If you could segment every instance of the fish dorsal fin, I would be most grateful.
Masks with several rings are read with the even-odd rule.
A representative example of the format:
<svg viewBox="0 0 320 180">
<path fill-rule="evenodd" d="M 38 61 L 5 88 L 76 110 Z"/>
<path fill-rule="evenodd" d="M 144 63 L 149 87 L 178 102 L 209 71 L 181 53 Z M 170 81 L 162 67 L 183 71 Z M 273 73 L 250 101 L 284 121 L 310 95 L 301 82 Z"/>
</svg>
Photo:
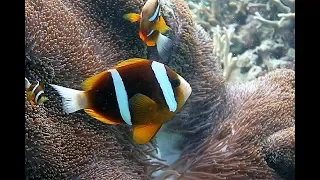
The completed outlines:
<svg viewBox="0 0 320 180">
<path fill-rule="evenodd" d="M 132 59 L 128 59 L 121 62 L 116 65 L 115 68 L 123 67 L 126 66 L 134 64 L 141 62 L 147 62 L 148 60 L 140 58 L 130 58 Z"/>
<path fill-rule="evenodd" d="M 96 81 L 100 79 L 102 77 L 107 74 L 107 71 L 104 71 L 100 73 L 88 78 L 84 81 L 83 81 L 81 85 L 82 85 L 83 89 L 86 91 L 92 89 L 92 88 Z"/>
<path fill-rule="evenodd" d="M 136 13 L 129 13 L 127 14 L 126 14 L 122 17 L 127 20 L 129 20 L 131 23 L 138 22 L 136 21 L 140 20 L 140 15 Z"/>
<path fill-rule="evenodd" d="M 130 110 L 133 122 L 140 124 L 144 124 L 148 122 L 149 122 L 155 118 L 157 109 L 157 104 L 151 99 L 149 97 L 139 93 L 130 98 L 129 103 Z"/>
<path fill-rule="evenodd" d="M 119 122 L 113 121 L 99 114 L 95 111 L 91 109 L 84 109 L 85 112 L 92 117 L 104 123 L 109 124 L 122 124 Z"/>
<path fill-rule="evenodd" d="M 157 21 L 152 25 L 152 29 L 159 31 L 161 33 L 165 33 L 168 29 L 169 31 L 170 27 L 166 25 L 166 23 L 163 17 L 164 16 L 160 16 L 158 21 Z"/>
<path fill-rule="evenodd" d="M 162 125 L 161 123 L 149 123 L 151 124 L 135 125 L 134 124 L 133 131 L 133 138 L 136 143 L 140 144 L 144 144 L 150 141 L 155 135 L 158 132 Z"/>
</svg>

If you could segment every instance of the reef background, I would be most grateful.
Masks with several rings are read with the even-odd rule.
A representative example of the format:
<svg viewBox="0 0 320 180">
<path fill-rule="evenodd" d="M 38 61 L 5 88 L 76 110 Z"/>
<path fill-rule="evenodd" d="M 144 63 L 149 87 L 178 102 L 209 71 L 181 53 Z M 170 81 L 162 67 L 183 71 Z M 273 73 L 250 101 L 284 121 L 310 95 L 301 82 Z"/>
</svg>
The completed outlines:
<svg viewBox="0 0 320 180">
<path fill-rule="evenodd" d="M 187 0 L 188 5 L 196 22 L 202 26 L 210 35 L 214 40 L 214 54 L 219 57 L 221 65 L 224 70 L 224 76 L 227 81 L 236 82 L 242 82 L 254 79 L 259 76 L 276 69 L 282 68 L 295 69 L 295 0 Z"/>
<path fill-rule="evenodd" d="M 186 2 L 182 0 L 162 0 L 165 19 L 172 30 L 167 34 L 174 42 L 172 57 L 165 63 L 185 78 L 191 85 L 193 92 L 182 111 L 168 123 L 165 130 L 178 133 L 184 137 L 177 145 L 182 152 L 181 157 L 170 166 L 151 161 L 156 142 L 141 146 L 135 144 L 132 140 L 130 128 L 125 125 L 109 126 L 92 119 L 82 111 L 67 115 L 62 112 L 61 101 L 56 92 L 47 85 L 51 83 L 81 90 L 80 84 L 86 78 L 111 67 L 122 60 L 133 57 L 158 58 L 152 49 L 147 49 L 137 37 L 138 25 L 129 23 L 122 18 L 123 14 L 130 12 L 139 12 L 145 1 L 139 0 L 101 0 L 95 1 L 25 0 L 25 50 L 25 76 L 31 81 L 39 80 L 44 83 L 45 91 L 49 99 L 45 104 L 33 106 L 25 100 L 25 168 L 26 179 L 151 179 L 151 173 L 161 168 L 163 173 L 154 179 L 163 179 L 164 175 L 181 179 L 294 179 L 295 159 L 295 141 L 294 137 L 295 127 L 294 103 L 295 97 L 294 68 L 281 67 L 275 70 L 271 68 L 257 78 L 248 78 L 252 81 L 238 82 L 236 73 L 242 68 L 230 68 L 234 62 L 228 53 L 233 51 L 227 36 L 208 33 L 195 22 Z M 222 28 L 237 21 L 234 19 L 216 18 Z M 240 40 L 252 40 L 254 33 L 237 39 Z M 261 53 L 259 57 L 273 57 L 275 53 Z M 260 18 L 265 15 L 261 13 L 261 17 L 257 16 L 256 23 L 269 22 Z M 241 20 L 240 26 L 236 32 L 246 27 Z M 225 10 L 217 13 L 217 17 L 229 12 Z M 260 44 L 248 49 L 259 49 Z M 288 38 L 283 44 L 292 44 Z M 258 28 L 256 34 L 265 32 Z M 228 83 L 232 79 L 236 79 L 236 83 Z M 248 50 L 245 48 L 240 48 L 239 52 Z M 225 1 L 221 1 L 220 5 L 225 6 Z M 244 42 L 239 42 L 239 48 L 241 44 L 248 45 Z M 211 27 L 217 29 L 217 23 Z M 273 35 L 270 40 L 274 41 Z"/>
</svg>

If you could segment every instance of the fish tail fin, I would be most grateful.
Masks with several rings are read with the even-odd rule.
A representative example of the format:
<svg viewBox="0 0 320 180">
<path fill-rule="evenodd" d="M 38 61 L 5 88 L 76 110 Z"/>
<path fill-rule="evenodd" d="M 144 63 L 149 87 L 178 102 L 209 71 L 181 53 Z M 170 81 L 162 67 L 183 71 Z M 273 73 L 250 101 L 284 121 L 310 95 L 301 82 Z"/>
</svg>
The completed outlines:
<svg viewBox="0 0 320 180">
<path fill-rule="evenodd" d="M 31 85 L 31 84 L 27 78 L 25 78 L 25 88 L 28 89 Z"/>
<path fill-rule="evenodd" d="M 171 53 L 173 45 L 173 43 L 171 39 L 165 36 L 160 33 L 156 44 L 157 44 L 157 48 L 159 55 L 163 60 L 167 60 L 169 56 Z"/>
<path fill-rule="evenodd" d="M 85 91 L 81 91 L 73 89 L 60 86 L 52 84 L 49 85 L 54 88 L 59 94 L 62 98 L 63 109 L 67 114 L 72 113 L 77 111 L 83 109 L 87 108 L 88 104 L 88 101 L 86 96 Z"/>
<path fill-rule="evenodd" d="M 130 13 L 123 15 L 123 18 L 130 21 L 131 23 L 138 22 L 136 21 L 140 20 L 140 15 L 136 13 Z"/>
</svg>

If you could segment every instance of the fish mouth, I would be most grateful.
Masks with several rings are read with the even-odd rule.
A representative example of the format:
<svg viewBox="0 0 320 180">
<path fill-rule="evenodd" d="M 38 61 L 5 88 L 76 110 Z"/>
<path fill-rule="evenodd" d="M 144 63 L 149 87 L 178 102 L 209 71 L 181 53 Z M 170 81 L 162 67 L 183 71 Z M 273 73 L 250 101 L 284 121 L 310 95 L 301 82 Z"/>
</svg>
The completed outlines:
<svg viewBox="0 0 320 180">
<path fill-rule="evenodd" d="M 189 83 L 183 78 L 179 75 L 179 78 L 182 91 L 183 95 L 183 103 L 185 103 L 187 99 L 188 99 L 192 92 L 192 89 Z"/>
</svg>

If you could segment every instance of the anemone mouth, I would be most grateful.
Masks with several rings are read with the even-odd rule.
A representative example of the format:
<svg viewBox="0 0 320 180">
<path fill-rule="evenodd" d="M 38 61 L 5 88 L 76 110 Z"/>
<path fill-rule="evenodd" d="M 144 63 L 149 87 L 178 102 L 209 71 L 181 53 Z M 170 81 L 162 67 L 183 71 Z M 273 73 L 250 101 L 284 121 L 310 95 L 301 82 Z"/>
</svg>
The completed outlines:
<svg viewBox="0 0 320 180">
<path fill-rule="evenodd" d="M 155 137 L 151 144 L 152 144 L 152 151 L 149 152 L 147 156 L 146 163 L 151 166 L 148 171 L 149 175 L 154 179 L 163 179 L 163 173 L 167 171 L 167 169 L 179 159 L 182 151 L 181 147 L 179 145 L 183 137 L 182 135 L 168 131 L 167 124 L 164 124 Z"/>
</svg>

